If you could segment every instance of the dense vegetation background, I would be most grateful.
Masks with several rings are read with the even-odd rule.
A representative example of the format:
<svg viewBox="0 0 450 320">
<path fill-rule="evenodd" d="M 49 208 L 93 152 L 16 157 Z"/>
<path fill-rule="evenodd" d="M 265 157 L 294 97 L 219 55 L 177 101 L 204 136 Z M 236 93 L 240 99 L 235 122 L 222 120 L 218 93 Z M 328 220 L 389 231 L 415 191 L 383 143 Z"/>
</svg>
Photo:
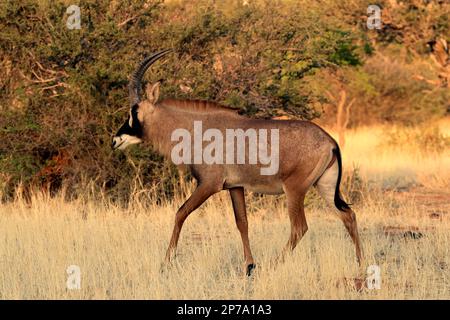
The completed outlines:
<svg viewBox="0 0 450 320">
<path fill-rule="evenodd" d="M 110 138 L 124 120 L 128 111 L 127 88 L 128 76 L 143 57 L 157 50 L 170 47 L 177 52 L 156 65 L 146 76 L 148 81 L 164 79 L 162 96 L 207 99 L 238 108 L 251 117 L 291 117 L 307 119 L 320 118 L 321 123 L 353 126 L 383 122 L 392 122 L 411 125 L 450 115 L 450 65 L 447 45 L 450 41 L 450 6 L 447 1 L 391 0 L 251 1 L 164 1 L 160 0 L 90 1 L 5 0 L 0 3 L 0 192 L 4 199 L 10 197 L 17 185 L 45 187 L 55 191 L 64 185 L 73 196 L 81 190 L 102 191 L 116 199 L 125 199 L 136 190 L 149 189 L 170 195 L 177 180 L 177 172 L 148 147 L 131 148 L 124 153 L 110 151 Z M 378 4 L 382 9 L 382 29 L 368 30 L 366 25 L 368 4 Z M 81 7 L 81 30 L 67 29 L 67 9 L 72 3 Z M 344 109 L 344 120 L 335 114 Z"/>
</svg>

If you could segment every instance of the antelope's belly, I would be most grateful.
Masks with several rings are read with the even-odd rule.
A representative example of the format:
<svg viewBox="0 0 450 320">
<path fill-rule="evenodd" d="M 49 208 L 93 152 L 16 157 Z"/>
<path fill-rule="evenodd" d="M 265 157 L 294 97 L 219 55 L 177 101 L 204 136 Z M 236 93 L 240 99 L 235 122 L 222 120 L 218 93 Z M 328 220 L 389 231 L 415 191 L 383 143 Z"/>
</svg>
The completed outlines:
<svg viewBox="0 0 450 320">
<path fill-rule="evenodd" d="M 241 172 L 240 174 L 229 174 L 226 178 L 224 186 L 225 188 L 242 187 L 249 191 L 266 194 L 279 194 L 283 193 L 283 185 L 281 180 L 276 176 L 271 176 L 253 175 L 249 173 L 245 174 Z"/>
<path fill-rule="evenodd" d="M 260 185 L 253 185 L 249 184 L 243 186 L 246 190 L 257 193 L 268 194 L 273 194 L 273 195 L 277 194 L 281 194 L 284 192 L 281 183 L 273 183 L 269 185 L 268 184 Z"/>
</svg>

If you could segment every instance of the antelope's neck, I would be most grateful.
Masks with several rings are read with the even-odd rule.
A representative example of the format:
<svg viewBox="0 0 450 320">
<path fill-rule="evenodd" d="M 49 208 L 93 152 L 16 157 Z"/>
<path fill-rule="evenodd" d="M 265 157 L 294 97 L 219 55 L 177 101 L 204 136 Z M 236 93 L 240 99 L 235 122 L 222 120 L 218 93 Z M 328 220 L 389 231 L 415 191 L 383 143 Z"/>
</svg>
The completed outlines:
<svg viewBox="0 0 450 320">
<path fill-rule="evenodd" d="M 160 154 L 167 158 L 165 159 L 170 159 L 171 149 L 172 144 L 171 137 L 173 131 L 179 128 L 182 128 L 186 125 L 182 118 L 181 120 L 169 111 L 162 109 L 156 109 L 151 115 L 146 118 L 144 128 L 145 140 L 152 145 L 152 147 Z"/>
</svg>

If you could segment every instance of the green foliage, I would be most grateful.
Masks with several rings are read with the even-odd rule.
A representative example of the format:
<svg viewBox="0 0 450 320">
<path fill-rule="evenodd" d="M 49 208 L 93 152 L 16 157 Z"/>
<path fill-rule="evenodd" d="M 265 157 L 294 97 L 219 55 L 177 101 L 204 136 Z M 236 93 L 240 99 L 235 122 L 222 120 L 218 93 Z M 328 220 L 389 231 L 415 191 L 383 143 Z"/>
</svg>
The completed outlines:
<svg viewBox="0 0 450 320">
<path fill-rule="evenodd" d="M 111 136 L 123 122 L 128 111 L 127 94 L 128 77 L 141 59 L 151 53 L 164 48 L 174 48 L 176 52 L 150 70 L 146 76 L 149 81 L 164 79 L 162 97 L 212 100 L 231 106 L 252 117 L 266 118 L 287 113 L 296 118 L 313 119 L 320 115 L 320 106 L 325 100 L 323 90 L 311 81 L 320 72 L 334 72 L 338 70 L 358 70 L 354 79 L 349 82 L 373 99 L 378 99 L 380 85 L 369 70 L 360 69 L 368 55 L 373 54 L 375 47 L 367 38 L 364 28 L 356 27 L 355 18 L 347 14 L 348 8 L 329 0 L 324 5 L 309 1 L 250 1 L 250 5 L 244 7 L 241 1 L 226 2 L 203 0 L 195 1 L 129 0 L 124 1 L 80 0 L 81 30 L 69 30 L 66 26 L 68 1 L 7 0 L 0 3 L 0 68 L 4 71 L 0 78 L 0 178 L 8 196 L 20 181 L 30 184 L 44 181 L 51 184 L 54 179 L 64 180 L 74 193 L 84 188 L 86 179 L 92 181 L 94 189 L 107 191 L 112 198 L 125 199 L 137 188 L 147 188 L 171 196 L 175 170 L 149 148 L 141 146 L 122 153 L 113 153 L 110 149 Z M 365 0 L 350 2 L 361 14 L 368 5 Z M 443 31 L 448 25 L 448 19 L 440 15 L 435 26 Z M 424 106 L 437 102 L 434 98 L 416 96 Z M 408 88 L 399 86 L 393 94 L 400 96 L 407 95 Z"/>
<path fill-rule="evenodd" d="M 387 48 L 384 52 L 392 51 L 391 55 L 374 57 L 367 61 L 363 68 L 356 72 L 352 71 L 350 90 L 352 95 L 358 98 L 358 108 L 353 110 L 354 116 L 362 121 L 367 118 L 382 121 L 396 122 L 408 125 L 418 124 L 427 120 L 444 116 L 450 97 L 450 90 L 442 86 L 437 86 L 431 82 L 439 83 L 438 72 L 433 72 L 428 61 L 424 59 L 417 59 L 412 62 L 408 63 L 408 57 L 402 56 L 397 48 Z"/>
<path fill-rule="evenodd" d="M 328 33 L 327 36 L 326 41 L 328 41 L 330 36 L 331 39 L 335 39 L 335 46 L 330 54 L 329 59 L 332 62 L 338 65 L 347 65 L 356 66 L 361 64 L 361 61 L 356 50 L 358 49 L 358 46 L 354 44 L 355 40 L 351 36 L 351 32 L 345 32 L 338 30 Z"/>
<path fill-rule="evenodd" d="M 127 112 L 127 78 L 141 58 L 161 48 L 172 47 L 178 52 L 148 74 L 152 80 L 164 78 L 163 95 L 181 98 L 196 98 L 213 100 L 241 109 L 245 113 L 258 117 L 269 117 L 282 110 L 302 118 L 312 118 L 319 115 L 312 106 L 316 97 L 308 96 L 301 79 L 330 64 L 353 64 L 357 59 L 348 32 L 338 32 L 322 41 L 323 30 L 336 30 L 335 21 L 314 21 L 294 4 L 272 5 L 263 4 L 220 6 L 208 1 L 198 1 L 194 6 L 188 2 L 164 5 L 163 1 L 132 0 L 117 2 L 80 0 L 82 29 L 70 31 L 66 26 L 68 4 L 62 1 L 54 2 L 26 0 L 20 2 L 9 0 L 0 4 L 0 46 L 2 51 L 0 61 L 10 61 L 13 66 L 9 81 L 2 86 L 0 130 L 2 137 L 0 145 L 0 172 L 9 180 L 8 193 L 20 182 L 51 181 L 51 175 L 59 175 L 76 193 L 85 176 L 95 180 L 96 187 L 106 190 L 113 197 L 128 197 L 138 180 L 140 188 L 157 185 L 156 191 L 171 194 L 173 170 L 148 148 L 133 148 L 125 153 L 112 153 L 109 148 L 111 136 L 124 120 Z M 178 87 L 182 84 L 191 88 L 190 92 L 182 92 Z M 321 43 L 311 47 L 308 43 Z"/>
</svg>

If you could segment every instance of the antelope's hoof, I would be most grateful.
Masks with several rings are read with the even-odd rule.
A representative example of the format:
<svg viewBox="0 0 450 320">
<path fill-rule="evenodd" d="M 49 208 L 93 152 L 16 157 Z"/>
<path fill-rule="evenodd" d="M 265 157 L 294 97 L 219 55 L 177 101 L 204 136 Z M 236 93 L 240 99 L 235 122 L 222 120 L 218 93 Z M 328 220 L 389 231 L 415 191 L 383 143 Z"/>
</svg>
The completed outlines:
<svg viewBox="0 0 450 320">
<path fill-rule="evenodd" d="M 256 267 L 256 265 L 254 264 L 249 264 L 247 267 L 246 274 L 249 278 L 251 276 L 252 272 Z"/>
</svg>

